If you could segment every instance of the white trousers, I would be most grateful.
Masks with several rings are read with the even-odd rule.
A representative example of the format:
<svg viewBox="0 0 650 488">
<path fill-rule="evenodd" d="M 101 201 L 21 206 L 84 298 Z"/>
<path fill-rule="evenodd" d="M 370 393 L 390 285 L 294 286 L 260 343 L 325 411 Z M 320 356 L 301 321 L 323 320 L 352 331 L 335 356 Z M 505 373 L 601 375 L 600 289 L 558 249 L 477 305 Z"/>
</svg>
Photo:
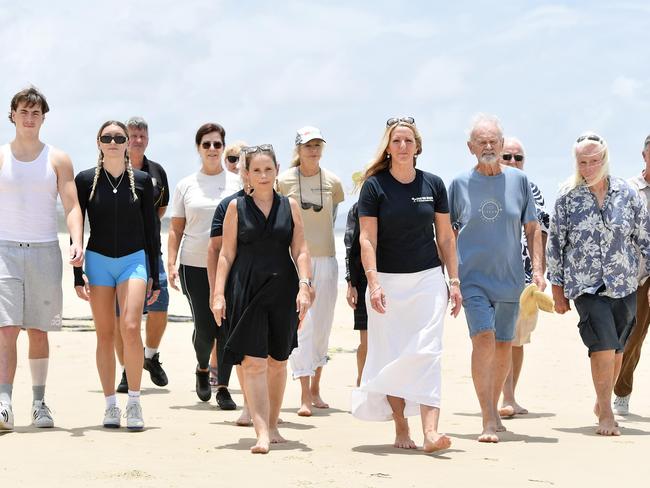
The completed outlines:
<svg viewBox="0 0 650 488">
<path fill-rule="evenodd" d="M 448 300 L 447 290 L 441 267 L 418 272 L 401 274 L 378 273 L 378 278 L 386 296 L 386 313 L 380 314 L 372 309 L 367 291 L 366 298 L 368 314 L 368 353 L 362 375 L 360 387 L 353 390 L 351 411 L 354 416 L 363 420 L 384 421 L 392 419 L 392 410 L 386 397 L 388 395 L 405 399 L 406 404 L 404 416 L 419 415 L 421 404 L 436 407 L 440 407 L 442 338 L 444 317 Z"/>
<path fill-rule="evenodd" d="M 304 320 L 301 328 L 298 332 L 298 346 L 291 354 L 289 360 L 294 379 L 307 376 L 313 376 L 317 368 L 324 366 L 327 361 L 327 354 L 329 338 L 332 326 L 338 289 L 338 265 L 335 257 L 313 257 L 311 261 L 312 267 L 312 284 L 316 293 L 316 297 Z"/>
</svg>

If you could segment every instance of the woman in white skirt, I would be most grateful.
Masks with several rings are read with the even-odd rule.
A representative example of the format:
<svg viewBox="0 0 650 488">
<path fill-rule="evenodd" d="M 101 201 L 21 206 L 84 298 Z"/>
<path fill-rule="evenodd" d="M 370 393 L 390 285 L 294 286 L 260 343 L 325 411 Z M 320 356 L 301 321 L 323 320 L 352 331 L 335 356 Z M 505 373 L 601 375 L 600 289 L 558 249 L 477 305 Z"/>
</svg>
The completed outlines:
<svg viewBox="0 0 650 488">
<path fill-rule="evenodd" d="M 448 299 L 451 298 L 453 317 L 459 313 L 462 301 L 458 278 L 455 239 L 450 222 L 446 189 L 440 177 L 415 169 L 416 158 L 422 151 L 422 140 L 412 117 L 389 119 L 377 153 L 366 171 L 359 199 L 360 235 L 361 256 L 368 282 L 366 297 L 368 312 L 368 353 L 359 388 L 355 389 L 352 396 L 352 414 L 362 420 L 379 421 L 394 420 L 396 433 L 394 447 L 409 449 L 417 448 L 409 433 L 407 416 L 421 414 L 424 436 L 424 451 L 431 452 L 448 448 L 451 444 L 449 437 L 438 432 L 441 378 L 441 363 L 443 321 Z M 449 292 L 442 271 L 442 261 L 446 265 L 449 278 Z"/>
<path fill-rule="evenodd" d="M 320 383 L 322 370 L 327 361 L 328 343 L 333 320 L 338 284 L 338 267 L 336 259 L 333 227 L 337 212 L 337 207 L 345 198 L 340 178 L 319 165 L 325 144 L 325 140 L 318 128 L 307 126 L 298 130 L 295 141 L 295 149 L 290 168 L 278 177 L 277 185 L 278 193 L 292 198 L 300 204 L 305 236 L 311 257 L 313 283 L 310 284 L 317 293 L 312 305 L 298 332 L 298 348 L 294 349 L 289 359 L 294 379 L 301 379 L 301 405 L 298 411 L 299 416 L 312 416 L 312 407 L 321 408 L 329 408 L 328 404 L 320 397 Z"/>
</svg>

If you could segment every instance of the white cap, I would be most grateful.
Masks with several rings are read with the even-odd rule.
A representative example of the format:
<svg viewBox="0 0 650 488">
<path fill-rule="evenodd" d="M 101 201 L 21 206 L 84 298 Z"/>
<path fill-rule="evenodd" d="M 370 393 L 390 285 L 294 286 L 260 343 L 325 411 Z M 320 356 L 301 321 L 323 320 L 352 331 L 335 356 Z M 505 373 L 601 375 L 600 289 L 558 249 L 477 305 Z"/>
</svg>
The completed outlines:
<svg viewBox="0 0 650 488">
<path fill-rule="evenodd" d="M 295 144 L 298 145 L 304 144 L 312 140 L 317 139 L 325 141 L 321 133 L 320 129 L 312 126 L 306 126 L 299 129 L 298 130 L 296 135 Z"/>
</svg>

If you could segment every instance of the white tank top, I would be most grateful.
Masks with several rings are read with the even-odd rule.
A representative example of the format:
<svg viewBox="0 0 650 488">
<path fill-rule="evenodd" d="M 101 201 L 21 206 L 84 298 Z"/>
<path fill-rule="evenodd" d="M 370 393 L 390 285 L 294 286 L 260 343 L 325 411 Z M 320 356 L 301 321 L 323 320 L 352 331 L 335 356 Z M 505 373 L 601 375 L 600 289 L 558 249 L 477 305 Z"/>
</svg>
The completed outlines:
<svg viewBox="0 0 650 488">
<path fill-rule="evenodd" d="M 2 209 L 2 223 L 0 227 L 0 240 L 24 242 L 48 242 L 57 240 L 57 177 L 49 157 L 52 147 L 46 144 L 41 152 L 34 161 L 26 162 L 17 160 L 13 155 L 10 145 L 6 144 L 1 149 L 3 156 L 3 162 L 0 168 L 0 209 Z"/>
</svg>

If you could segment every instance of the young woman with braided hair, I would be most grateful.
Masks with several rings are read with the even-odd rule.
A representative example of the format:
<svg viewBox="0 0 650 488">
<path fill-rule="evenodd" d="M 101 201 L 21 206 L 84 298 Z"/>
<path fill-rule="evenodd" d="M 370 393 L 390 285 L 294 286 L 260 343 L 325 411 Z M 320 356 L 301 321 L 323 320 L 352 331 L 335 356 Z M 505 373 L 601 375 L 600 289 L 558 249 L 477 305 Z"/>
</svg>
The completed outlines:
<svg viewBox="0 0 650 488">
<path fill-rule="evenodd" d="M 158 238 L 155 222 L 152 181 L 147 173 L 132 169 L 127 150 L 127 128 L 119 121 L 106 121 L 99 129 L 97 139 L 99 153 L 97 167 L 79 173 L 75 179 L 82 212 L 87 213 L 90 226 L 90 235 L 86 251 L 85 275 L 80 266 L 74 268 L 76 293 L 79 297 L 90 302 L 97 338 L 96 362 L 106 401 L 106 407 L 103 426 L 109 428 L 119 428 L 121 412 L 116 402 L 115 387 L 114 325 L 116 296 L 121 312 L 119 328 L 124 345 L 125 364 L 129 387 L 129 396 L 126 410 L 127 428 L 140 431 L 144 426 L 140 404 L 140 386 L 143 363 L 143 348 L 140 331 L 143 306 L 146 296 L 149 304 L 155 301 L 159 292 L 158 275 Z M 149 260 L 150 277 L 147 276 L 145 259 Z"/>
</svg>

